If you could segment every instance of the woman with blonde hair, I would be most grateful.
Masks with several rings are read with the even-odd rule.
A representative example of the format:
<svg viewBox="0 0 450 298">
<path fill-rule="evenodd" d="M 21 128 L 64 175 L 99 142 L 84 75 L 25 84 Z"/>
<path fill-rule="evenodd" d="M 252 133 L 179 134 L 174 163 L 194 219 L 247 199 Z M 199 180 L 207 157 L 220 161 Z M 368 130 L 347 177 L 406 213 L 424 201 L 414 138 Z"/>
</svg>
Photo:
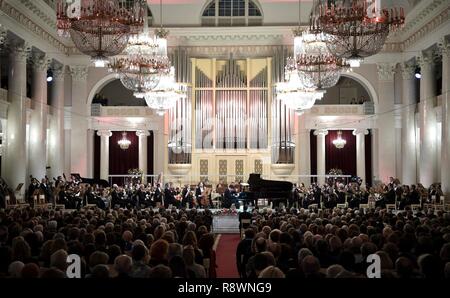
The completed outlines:
<svg viewBox="0 0 450 298">
<path fill-rule="evenodd" d="M 285 278 L 285 274 L 277 267 L 273 266 L 269 266 L 266 268 L 259 274 L 258 278 Z"/>
</svg>

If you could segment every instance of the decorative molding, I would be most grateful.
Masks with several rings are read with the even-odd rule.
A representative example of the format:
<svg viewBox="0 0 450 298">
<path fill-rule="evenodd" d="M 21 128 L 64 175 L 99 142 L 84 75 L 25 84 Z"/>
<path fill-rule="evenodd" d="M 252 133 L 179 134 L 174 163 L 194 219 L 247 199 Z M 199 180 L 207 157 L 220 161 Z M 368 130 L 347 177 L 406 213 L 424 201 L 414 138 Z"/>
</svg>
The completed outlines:
<svg viewBox="0 0 450 298">
<path fill-rule="evenodd" d="M 319 135 L 323 135 L 324 136 L 328 135 L 328 130 L 326 129 L 319 129 L 315 130 L 313 134 L 317 136 Z"/>
<path fill-rule="evenodd" d="M 69 53 L 68 49 L 65 44 L 60 41 L 47 31 L 37 24 L 22 12 L 20 11 L 5 0 L 0 0 L 0 10 L 4 12 L 6 15 L 10 17 L 18 23 L 25 27 L 26 29 L 35 34 L 41 39 L 48 41 L 50 44 L 63 53 L 67 55 Z"/>
<path fill-rule="evenodd" d="M 7 35 L 7 31 L 8 31 L 6 27 L 4 25 L 0 24 L 0 46 L 1 46 L 5 43 Z"/>
<path fill-rule="evenodd" d="M 65 74 L 66 74 L 65 70 L 65 66 L 63 65 L 53 65 L 52 67 L 53 77 L 55 81 L 60 81 L 64 80 Z"/>
<path fill-rule="evenodd" d="M 421 52 L 417 57 L 416 55 L 416 61 L 417 63 L 420 67 L 422 71 L 422 72 L 427 69 L 431 69 L 434 65 L 435 60 L 432 53 Z"/>
<path fill-rule="evenodd" d="M 97 133 L 98 136 L 103 137 L 108 137 L 108 138 L 112 136 L 112 132 L 109 130 L 98 130 Z"/>
<path fill-rule="evenodd" d="M 356 136 L 356 135 L 360 134 L 364 135 L 368 135 L 369 131 L 366 129 L 357 129 L 353 130 L 352 134 Z"/>
<path fill-rule="evenodd" d="M 31 45 L 27 43 L 24 43 L 20 44 L 14 44 L 8 45 L 11 54 L 11 58 L 19 62 L 26 62 L 29 57 L 30 57 L 31 51 Z"/>
<path fill-rule="evenodd" d="M 363 105 L 314 105 L 308 113 L 315 116 L 318 115 L 362 115 L 364 114 L 364 110 Z"/>
<path fill-rule="evenodd" d="M 394 63 L 377 63 L 378 77 L 380 81 L 392 81 L 394 77 L 396 64 Z"/>
<path fill-rule="evenodd" d="M 84 81 L 87 79 L 88 73 L 88 67 L 84 65 L 73 65 L 69 67 L 71 76 L 72 76 L 72 79 L 76 81 Z"/>
<path fill-rule="evenodd" d="M 416 66 L 406 62 L 405 63 L 401 63 L 400 67 L 401 73 L 403 80 L 409 80 L 414 79 L 415 71 Z"/>
<path fill-rule="evenodd" d="M 146 137 L 150 135 L 150 132 L 147 130 L 137 130 L 136 133 L 137 136 L 139 137 L 143 136 L 141 137 Z"/>
<path fill-rule="evenodd" d="M 52 61 L 47 55 L 43 54 L 44 55 L 35 53 L 30 56 L 31 60 L 31 63 L 33 70 L 41 72 L 43 71 L 47 71 Z"/>
<path fill-rule="evenodd" d="M 441 55 L 446 55 L 447 57 L 450 56 L 450 42 L 444 37 L 442 37 L 439 41 L 437 45 L 438 45 L 438 49 Z"/>
</svg>

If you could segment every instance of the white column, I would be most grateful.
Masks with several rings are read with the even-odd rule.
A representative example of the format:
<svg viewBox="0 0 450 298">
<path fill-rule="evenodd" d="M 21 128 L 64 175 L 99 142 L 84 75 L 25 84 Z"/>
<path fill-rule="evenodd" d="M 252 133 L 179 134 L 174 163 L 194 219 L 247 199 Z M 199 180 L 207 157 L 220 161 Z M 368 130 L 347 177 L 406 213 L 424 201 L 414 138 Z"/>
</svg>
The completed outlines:
<svg viewBox="0 0 450 298">
<path fill-rule="evenodd" d="M 148 161 L 148 157 L 147 159 L 148 153 L 148 143 L 147 138 L 150 134 L 148 130 L 139 130 L 135 132 L 139 139 L 138 153 L 139 151 L 139 169 L 144 173 L 144 177 L 143 181 L 145 184 L 147 180 L 145 175 L 149 174 L 148 173 L 148 166 L 147 168 Z"/>
<path fill-rule="evenodd" d="M 98 137 L 99 135 L 101 140 L 100 143 L 100 179 L 103 179 L 109 181 L 109 139 L 112 135 L 112 132 L 109 130 L 101 130 L 97 131 L 97 133 Z"/>
<path fill-rule="evenodd" d="M 442 54 L 442 114 L 441 159 L 441 183 L 442 189 L 446 197 L 446 202 L 450 202 L 450 94 L 449 96 L 450 88 L 450 43 L 447 39 L 442 39 L 439 44 Z"/>
<path fill-rule="evenodd" d="M 164 145 L 164 132 L 161 130 L 156 130 L 158 131 L 154 131 L 154 174 L 157 175 L 164 172 L 164 169 L 165 151 L 167 151 L 167 145 L 168 144 Z"/>
<path fill-rule="evenodd" d="M 361 185 L 365 186 L 366 180 L 365 154 L 365 136 L 369 133 L 367 129 L 355 129 L 352 134 L 356 136 L 356 154 L 357 172 L 357 176 L 362 180 L 362 184 Z"/>
<path fill-rule="evenodd" d="M 51 168 L 51 177 L 63 176 L 65 165 L 65 142 L 64 119 L 64 66 L 58 66 L 52 68 L 53 76 L 53 82 L 51 96 L 51 103 L 53 110 L 53 117 L 50 125 L 49 151 L 49 165 Z"/>
<path fill-rule="evenodd" d="M 311 164 L 310 159 L 311 161 L 310 148 L 310 130 L 305 128 L 305 121 L 306 115 L 304 114 L 299 117 L 298 143 L 296 145 L 296 149 L 298 156 L 299 175 L 311 175 Z M 308 185 L 312 182 L 310 178 L 303 177 L 299 180 L 306 185 Z"/>
<path fill-rule="evenodd" d="M 386 183 L 390 177 L 396 177 L 396 154 L 395 125 L 394 104 L 395 100 L 394 85 L 394 81 L 395 63 L 381 63 L 377 64 L 378 76 L 378 86 L 379 102 L 376 113 L 377 115 L 378 141 L 378 167 L 379 175 L 378 179 Z"/>
<path fill-rule="evenodd" d="M 435 88 L 435 67 L 431 56 L 423 54 L 419 57 L 419 63 L 421 68 L 420 95 L 420 105 L 419 103 L 420 112 L 420 181 L 425 187 L 429 187 L 432 183 L 436 182 L 437 172 L 437 162 L 436 131 L 436 114 L 434 109 L 435 103 L 435 97 L 436 93 Z"/>
<path fill-rule="evenodd" d="M 88 126 L 87 90 L 87 82 L 88 68 L 85 66 L 70 66 L 70 70 L 72 77 L 72 87 L 71 132 L 71 171 L 74 173 L 79 173 L 82 177 L 86 177 L 88 174 L 88 132 L 87 134 Z"/>
<path fill-rule="evenodd" d="M 50 61 L 44 54 L 43 56 L 35 54 L 32 58 L 32 108 L 30 122 L 29 155 L 28 153 L 30 173 L 31 175 L 39 180 L 46 175 L 47 157 L 46 151 L 47 147 L 47 118 L 48 114 L 47 101 L 47 72 L 50 62 Z"/>
<path fill-rule="evenodd" d="M 402 173 L 401 182 L 404 184 L 411 185 L 417 183 L 416 152 L 416 136 L 415 113 L 416 106 L 415 81 L 415 66 L 404 62 L 401 66 L 402 78 L 402 102 L 403 106 L 402 113 L 402 128 L 401 132 L 402 154 Z"/>
<path fill-rule="evenodd" d="M 29 44 L 22 45 L 10 46 L 10 65 L 8 75 L 8 100 L 10 104 L 8 108 L 8 112 L 5 148 L 6 150 L 3 161 L 4 166 L 3 171 L 4 178 L 11 188 L 15 189 L 19 183 L 25 183 L 27 179 L 26 174 L 27 165 L 26 158 L 26 61 L 31 49 Z M 22 187 L 21 192 L 24 193 L 25 187 Z"/>
<path fill-rule="evenodd" d="M 328 130 L 322 129 L 318 130 L 315 130 L 314 135 L 318 136 L 317 137 L 317 175 L 322 176 L 320 177 L 319 177 L 317 181 L 318 185 L 322 185 L 326 182 L 325 181 L 324 175 L 326 174 L 326 166 L 325 145 L 325 137 L 328 133 Z"/>
</svg>

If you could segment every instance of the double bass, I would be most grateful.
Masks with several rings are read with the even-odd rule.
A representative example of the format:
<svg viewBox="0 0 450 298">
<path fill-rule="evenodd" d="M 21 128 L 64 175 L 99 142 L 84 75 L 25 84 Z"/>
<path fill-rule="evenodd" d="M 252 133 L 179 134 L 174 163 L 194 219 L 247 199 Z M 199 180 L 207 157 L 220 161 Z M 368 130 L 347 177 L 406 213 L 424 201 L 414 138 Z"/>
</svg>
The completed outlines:
<svg viewBox="0 0 450 298">
<path fill-rule="evenodd" d="M 211 193 L 211 189 L 205 187 L 205 190 L 202 192 L 200 200 L 200 205 L 203 206 L 208 206 L 210 205 L 210 201 L 209 198 Z"/>
</svg>

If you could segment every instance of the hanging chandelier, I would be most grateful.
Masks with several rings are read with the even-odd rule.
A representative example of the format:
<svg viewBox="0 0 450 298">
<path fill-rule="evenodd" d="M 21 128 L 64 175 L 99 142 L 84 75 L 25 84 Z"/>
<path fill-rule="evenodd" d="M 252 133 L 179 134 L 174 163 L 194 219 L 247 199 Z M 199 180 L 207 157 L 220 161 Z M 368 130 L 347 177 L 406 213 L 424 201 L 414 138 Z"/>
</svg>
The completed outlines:
<svg viewBox="0 0 450 298">
<path fill-rule="evenodd" d="M 324 90 L 316 90 L 312 88 L 308 88 L 304 87 L 299 77 L 298 72 L 295 65 L 295 58 L 287 58 L 287 64 L 285 68 L 285 81 L 276 84 L 277 98 L 283 102 L 288 108 L 295 110 L 298 114 L 302 114 L 306 110 L 310 109 L 315 104 L 316 100 L 322 99 L 325 92 Z"/>
<path fill-rule="evenodd" d="M 149 107 L 155 110 L 158 115 L 163 116 L 166 111 L 174 107 L 178 100 L 182 98 L 186 98 L 187 86 L 183 84 L 177 83 L 175 79 L 175 71 L 174 67 L 171 67 L 171 71 L 168 74 L 161 76 L 159 83 L 154 89 L 146 93 L 144 97 L 146 102 Z"/>
<path fill-rule="evenodd" d="M 153 38 L 145 27 L 143 33 L 130 37 L 128 45 L 124 51 L 127 56 L 111 59 L 109 66 L 109 70 L 116 73 L 122 84 L 128 89 L 134 92 L 134 96 L 138 98 L 143 98 L 145 93 L 151 90 L 157 86 L 162 75 L 167 75 L 170 71 L 170 61 L 167 54 L 167 43 L 165 37 L 160 34 L 159 28 Z"/>
<path fill-rule="evenodd" d="M 337 133 L 337 138 L 332 141 L 333 145 L 338 149 L 340 149 L 344 148 L 346 144 L 346 140 L 342 138 L 342 131 L 339 130 Z"/>
<path fill-rule="evenodd" d="M 369 4 L 367 0 L 332 0 L 330 1 L 324 1 L 319 8 L 319 21 L 324 33 L 329 35 L 327 46 L 331 53 L 338 58 L 347 59 L 351 67 L 358 67 L 364 58 L 377 54 L 383 47 L 389 33 L 390 29 L 395 29 L 404 24 L 404 12 L 402 8 L 399 9 L 393 8 L 389 10 L 380 8 L 377 0 L 373 1 Z"/>
<path fill-rule="evenodd" d="M 56 8 L 57 12 L 57 22 L 58 34 L 66 37 L 70 36 L 77 49 L 82 53 L 90 56 L 96 67 L 104 67 L 107 62 L 107 58 L 113 56 L 120 54 L 126 47 L 130 35 L 135 34 L 141 31 L 144 23 L 144 11 L 146 2 L 142 0 L 122 1 L 124 0 L 85 0 L 81 1 L 67 0 L 57 0 Z"/>
<path fill-rule="evenodd" d="M 331 54 L 327 47 L 328 35 L 323 32 L 319 24 L 316 12 L 319 6 L 313 2 L 313 8 L 310 17 L 310 21 L 309 28 L 305 31 L 298 29 L 294 30 L 294 53 L 296 61 L 296 67 L 299 73 L 300 80 L 304 86 L 308 88 L 326 89 L 336 85 L 342 72 L 350 69 L 344 59 L 338 58 Z M 299 0 L 299 13 L 301 13 L 301 3 Z"/>
<path fill-rule="evenodd" d="M 131 141 L 127 139 L 127 134 L 128 133 L 124 132 L 122 134 L 122 140 L 121 138 L 118 142 L 119 147 L 123 150 L 127 150 L 131 144 Z"/>
<path fill-rule="evenodd" d="M 110 71 L 115 72 L 123 85 L 128 89 L 134 91 L 133 95 L 138 98 L 144 98 L 146 94 L 154 89 L 160 82 L 161 78 L 170 75 L 171 63 L 168 56 L 167 43 L 167 37 L 169 32 L 163 28 L 162 17 L 162 0 L 160 0 L 160 14 L 161 24 L 160 28 L 156 29 L 153 38 L 149 33 L 146 24 L 143 33 L 135 36 L 131 36 L 128 45 L 125 50 L 126 56 L 113 59 L 110 63 Z"/>
</svg>

